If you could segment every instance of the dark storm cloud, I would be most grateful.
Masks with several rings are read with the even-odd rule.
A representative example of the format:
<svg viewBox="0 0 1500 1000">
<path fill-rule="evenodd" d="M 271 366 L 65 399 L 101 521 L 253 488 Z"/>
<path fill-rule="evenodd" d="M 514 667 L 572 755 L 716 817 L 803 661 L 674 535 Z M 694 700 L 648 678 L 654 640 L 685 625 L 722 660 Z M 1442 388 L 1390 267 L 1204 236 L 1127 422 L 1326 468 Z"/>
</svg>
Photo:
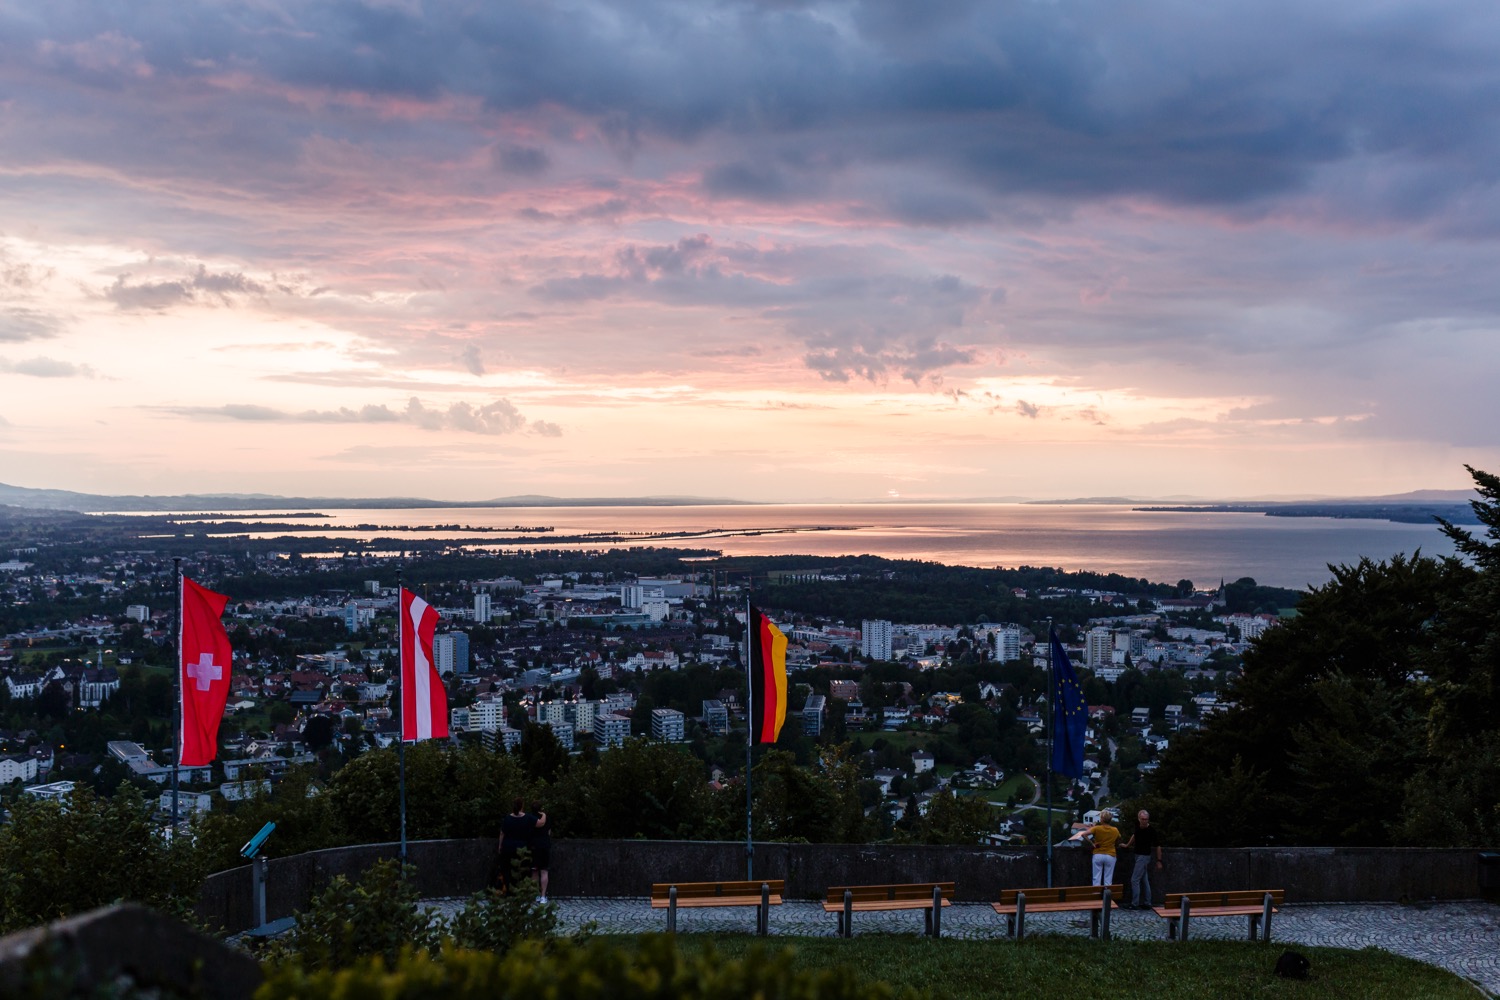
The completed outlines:
<svg viewBox="0 0 1500 1000">
<path fill-rule="evenodd" d="M 929 192 L 883 202 L 896 219 L 941 225 L 985 219 L 989 210 L 973 199 L 1039 196 L 1067 201 L 1139 194 L 1169 202 L 1230 206 L 1241 210 L 1275 195 L 1308 190 L 1324 168 L 1358 160 L 1416 172 L 1394 185 L 1373 184 L 1349 211 L 1392 218 L 1431 218 L 1467 196 L 1490 200 L 1500 108 L 1500 64 L 1492 57 L 1500 28 L 1493 5 L 1457 2 L 1402 6 L 1273 3 L 1185 8 L 1159 0 L 1123 7 L 1105 2 L 900 4 L 874 0 L 849 5 L 716 3 L 426 4 L 420 12 L 345 1 L 285 8 L 278 6 L 52 4 L 0 16 L 0 59 L 105 94 L 113 87 L 155 92 L 171 103 L 206 79 L 237 73 L 277 86 L 425 101 L 452 95 L 478 99 L 494 113 L 546 114 L 559 109 L 591 121 L 621 152 L 637 151 L 659 141 L 713 143 L 715 165 L 703 169 L 703 187 L 713 195 L 778 202 L 811 196 L 831 174 L 863 165 L 911 164 L 970 190 L 943 200 Z M 230 138 L 261 152 L 296 139 L 308 127 L 269 116 L 267 100 L 246 96 L 239 112 L 205 124 L 222 154 Z M 527 177 L 547 170 L 557 154 L 532 145 L 501 143 L 492 153 L 499 169 Z M 139 158 L 163 149 L 154 122 L 136 120 L 114 127 L 106 144 L 134 142 Z M 466 142 L 414 124 L 407 132 L 441 149 Z M 815 167 L 799 177 L 788 158 L 811 153 Z"/>
</svg>

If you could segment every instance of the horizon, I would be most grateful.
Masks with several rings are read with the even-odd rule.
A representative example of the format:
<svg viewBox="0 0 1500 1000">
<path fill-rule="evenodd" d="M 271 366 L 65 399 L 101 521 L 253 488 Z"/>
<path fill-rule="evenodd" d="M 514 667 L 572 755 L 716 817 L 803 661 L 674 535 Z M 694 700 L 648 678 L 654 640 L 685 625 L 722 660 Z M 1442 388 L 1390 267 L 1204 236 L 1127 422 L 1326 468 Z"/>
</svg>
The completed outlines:
<svg viewBox="0 0 1500 1000">
<path fill-rule="evenodd" d="M 1124 12 L 1092 0 L 1017 6 L 990 0 L 929 10 L 864 0 L 621 4 L 590 0 L 566 8 L 345 0 L 309 8 L 117 7 L 0 8 L 0 480 L 98 495 L 269 494 L 320 498 L 717 497 L 760 503 L 1141 497 L 1143 502 L 1273 502 L 1468 489 L 1465 466 L 1500 469 L 1496 268 L 1500 263 L 1500 187 L 1493 183 L 1500 12 L 1473 0 L 1182 10 L 1156 1 Z"/>
</svg>

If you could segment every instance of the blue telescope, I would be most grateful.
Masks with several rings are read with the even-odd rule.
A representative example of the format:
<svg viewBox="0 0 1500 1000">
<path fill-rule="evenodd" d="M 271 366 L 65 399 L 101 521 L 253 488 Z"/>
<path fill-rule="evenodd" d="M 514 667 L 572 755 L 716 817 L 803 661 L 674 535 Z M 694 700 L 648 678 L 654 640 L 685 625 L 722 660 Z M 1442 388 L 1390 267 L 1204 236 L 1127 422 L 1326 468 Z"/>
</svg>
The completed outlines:
<svg viewBox="0 0 1500 1000">
<path fill-rule="evenodd" d="M 253 859 L 276 827 L 275 821 L 265 823 L 265 825 L 241 848 L 240 854 L 247 859 Z"/>
</svg>

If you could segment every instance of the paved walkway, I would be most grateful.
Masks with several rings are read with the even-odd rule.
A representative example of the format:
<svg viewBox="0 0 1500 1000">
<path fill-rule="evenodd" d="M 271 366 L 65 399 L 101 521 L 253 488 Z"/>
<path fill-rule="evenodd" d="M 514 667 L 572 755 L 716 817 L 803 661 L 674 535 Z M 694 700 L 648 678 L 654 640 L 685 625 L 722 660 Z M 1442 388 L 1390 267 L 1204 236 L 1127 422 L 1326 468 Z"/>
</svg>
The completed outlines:
<svg viewBox="0 0 1500 1000">
<path fill-rule="evenodd" d="M 1391 904 L 1293 904 L 1273 918 L 1272 943 L 1358 948 L 1374 947 L 1439 966 L 1469 979 L 1491 993 L 1500 995 L 1500 905 L 1477 902 L 1449 902 L 1406 906 Z M 650 909 L 647 898 L 629 899 L 555 899 L 562 924 L 569 929 L 593 920 L 604 933 L 640 933 L 665 929 L 665 911 Z M 824 913 L 819 902 L 794 901 L 772 908 L 770 932 L 773 936 L 835 936 L 835 915 Z M 1006 921 L 984 903 L 957 903 L 943 913 L 943 936 L 969 939 L 1004 938 Z M 752 932 L 755 917 L 751 909 L 686 909 L 678 910 L 678 932 Z M 854 917 L 855 933 L 921 933 L 925 919 L 920 911 L 860 914 Z M 1165 922 L 1153 914 L 1120 910 L 1112 916 L 1112 934 L 1123 940 L 1165 939 Z M 1027 934 L 1089 935 L 1088 919 L 1075 914 L 1029 914 L 1027 920 Z M 1248 925 L 1242 917 L 1193 920 L 1190 933 L 1193 939 L 1246 939 Z M 440 912 L 451 913 L 463 904 L 463 900 L 429 900 Z"/>
</svg>

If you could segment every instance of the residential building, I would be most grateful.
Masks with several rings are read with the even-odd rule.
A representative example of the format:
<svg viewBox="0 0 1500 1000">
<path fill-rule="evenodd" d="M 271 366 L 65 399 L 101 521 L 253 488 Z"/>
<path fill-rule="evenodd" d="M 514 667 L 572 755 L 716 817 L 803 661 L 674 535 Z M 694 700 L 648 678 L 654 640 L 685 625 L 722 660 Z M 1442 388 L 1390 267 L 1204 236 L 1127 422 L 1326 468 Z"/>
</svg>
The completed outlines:
<svg viewBox="0 0 1500 1000">
<path fill-rule="evenodd" d="M 176 795 L 178 817 L 185 817 L 209 812 L 212 807 L 212 792 L 196 792 L 179 789 Z M 168 814 L 172 814 L 174 794 L 170 789 L 160 794 L 158 811 Z"/>
<path fill-rule="evenodd" d="M 685 740 L 685 718 L 682 712 L 667 708 L 659 708 L 652 711 L 652 737 L 658 740 L 670 742 L 681 742 Z"/>
<path fill-rule="evenodd" d="M 150 613 L 149 606 L 140 604 L 128 605 L 125 611 L 125 616 L 134 621 L 141 623 L 149 622 L 150 618 Z"/>
<path fill-rule="evenodd" d="M 434 636 L 433 651 L 436 667 L 439 673 L 465 674 L 469 672 L 469 635 L 464 632 L 449 632 Z"/>
<path fill-rule="evenodd" d="M 641 609 L 644 599 L 644 589 L 641 585 L 628 584 L 620 586 L 620 602 L 622 607 L 628 609 Z"/>
<path fill-rule="evenodd" d="M 0 756 L 0 786 L 7 785 L 15 781 L 27 782 L 36 780 L 38 773 L 38 761 L 28 753 L 21 754 Z"/>
<path fill-rule="evenodd" d="M 816 737 L 822 734 L 826 713 L 826 699 L 824 695 L 814 694 L 808 697 L 802 711 L 802 723 L 804 735 Z"/>
<path fill-rule="evenodd" d="M 993 633 L 994 654 L 998 662 L 1005 663 L 1019 661 L 1021 657 L 1021 631 L 1019 627 L 1013 626 L 1003 626 Z"/>
<path fill-rule="evenodd" d="M 491 622 L 492 616 L 492 596 L 486 592 L 480 592 L 475 594 L 474 603 L 474 612 L 473 617 L 475 622 L 483 624 Z"/>
<path fill-rule="evenodd" d="M 1085 638 L 1085 665 L 1091 668 L 1112 665 L 1115 646 L 1114 633 L 1110 628 L 1096 627 L 1088 631 Z"/>
<path fill-rule="evenodd" d="M 892 623 L 887 620 L 863 620 L 861 630 L 860 651 L 863 656 L 878 660 L 890 660 L 892 656 Z"/>
<path fill-rule="evenodd" d="M 74 790 L 75 783 L 71 781 L 59 781 L 46 784 L 36 785 L 27 787 L 22 790 L 24 794 L 40 799 L 59 801 L 65 802 Z"/>
<path fill-rule="evenodd" d="M 703 724 L 708 733 L 718 735 L 727 735 L 730 727 L 730 719 L 728 710 L 722 701 L 716 699 L 702 701 L 702 716 Z"/>
<path fill-rule="evenodd" d="M 586 733 L 592 733 L 594 726 L 594 721 L 599 709 L 599 703 L 585 700 L 565 703 L 565 719 L 573 724 L 578 731 Z"/>
<path fill-rule="evenodd" d="M 550 722 L 545 724 L 563 748 L 571 751 L 575 744 L 575 728 L 571 723 L 564 721 L 559 721 L 555 723 Z"/>
<path fill-rule="evenodd" d="M 506 752 L 512 752 L 520 745 L 523 733 L 506 725 L 495 729 L 483 729 L 481 736 L 481 744 L 486 749 L 492 752 L 498 752 L 502 749 Z"/>
<path fill-rule="evenodd" d="M 933 770 L 935 766 L 935 758 L 933 754 L 926 751 L 919 750 L 912 753 L 913 769 L 914 775 Z"/>
<path fill-rule="evenodd" d="M 606 712 L 595 715 L 593 734 L 596 741 L 603 747 L 612 747 L 621 746 L 630 735 L 630 719 L 624 716 Z"/>
</svg>

